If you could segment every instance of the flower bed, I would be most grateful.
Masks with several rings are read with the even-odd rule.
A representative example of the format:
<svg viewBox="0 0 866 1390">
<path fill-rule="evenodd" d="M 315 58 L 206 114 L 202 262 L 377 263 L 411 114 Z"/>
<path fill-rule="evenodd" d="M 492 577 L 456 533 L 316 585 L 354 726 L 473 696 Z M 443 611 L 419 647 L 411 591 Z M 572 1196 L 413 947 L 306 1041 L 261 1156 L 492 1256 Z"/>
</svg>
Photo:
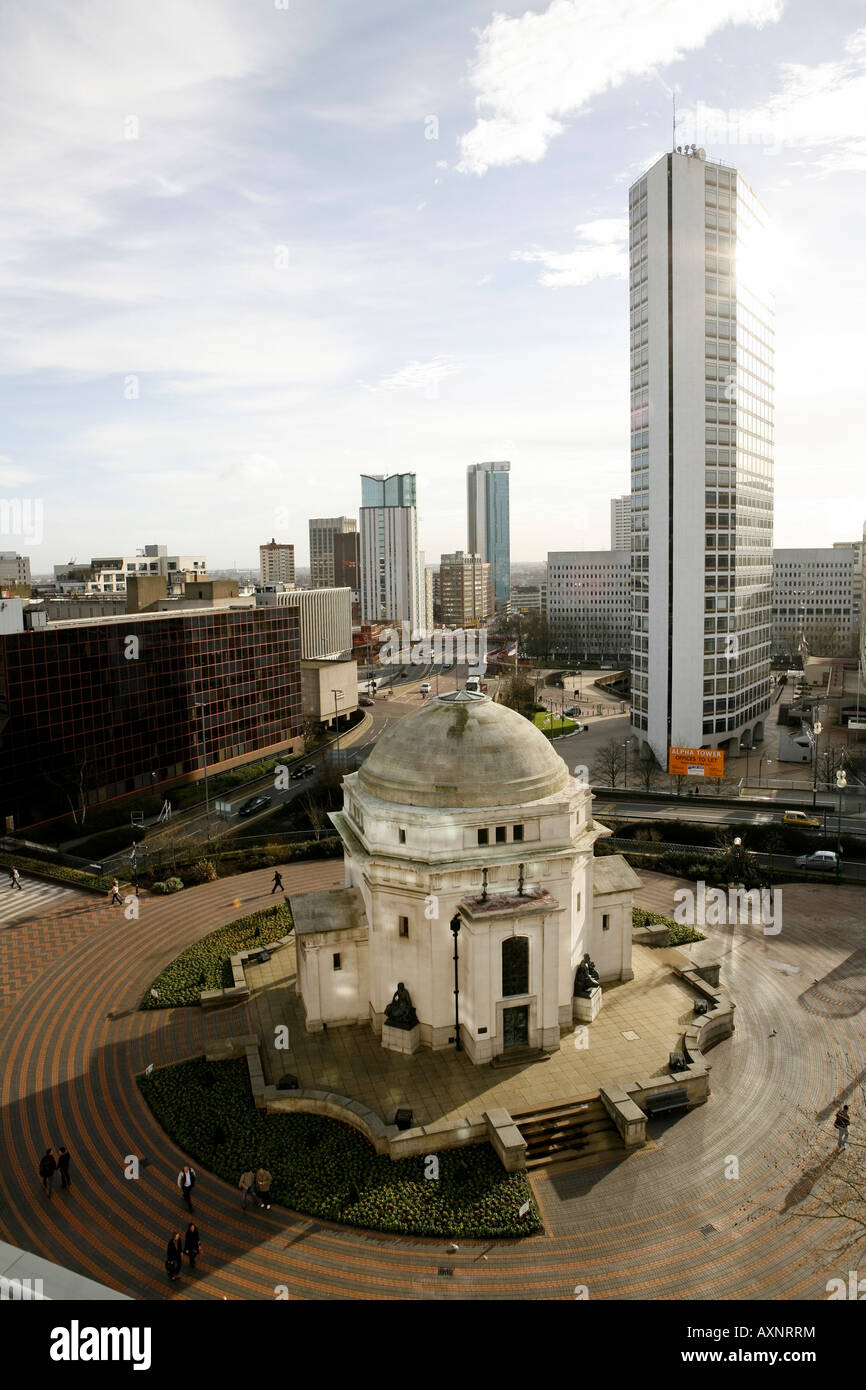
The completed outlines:
<svg viewBox="0 0 866 1390">
<path fill-rule="evenodd" d="M 0 857 L 0 868 L 7 869 L 13 864 L 23 873 L 29 873 L 39 877 L 53 880 L 73 886 L 97 891 L 110 892 L 113 880 L 113 875 L 97 875 L 51 862 L 50 860 L 39 860 L 3 853 Z"/>
<path fill-rule="evenodd" d="M 263 946 L 286 935 L 292 927 L 291 911 L 287 904 L 281 903 L 241 917 L 214 931 L 189 947 L 165 968 L 150 987 L 158 991 L 158 999 L 153 999 L 148 991 L 141 1003 L 143 1009 L 178 1007 L 198 1004 L 201 991 L 226 988 L 232 985 L 230 958 L 237 953 Z"/>
<path fill-rule="evenodd" d="M 645 909 L 633 908 L 632 914 L 634 927 L 664 926 L 668 931 L 668 939 L 665 945 L 676 946 L 697 942 L 705 939 L 704 935 L 689 925 L 677 922 L 666 916 Z"/>
<path fill-rule="evenodd" d="M 208 1063 L 202 1058 L 166 1067 L 137 1079 L 143 1094 L 160 1125 L 196 1163 L 234 1185 L 243 1169 L 263 1165 L 273 1174 L 272 1199 L 299 1213 L 367 1229 L 409 1235 L 484 1239 L 523 1236 L 542 1228 L 525 1174 L 507 1174 L 488 1144 L 438 1153 L 439 1179 L 424 1177 L 429 1160 L 422 1156 L 394 1161 L 377 1153 L 365 1137 L 342 1122 L 311 1114 L 267 1114 L 253 1105 L 245 1059 Z M 529 1215 L 521 1222 L 517 1211 L 526 1200 L 531 1202 Z"/>
</svg>

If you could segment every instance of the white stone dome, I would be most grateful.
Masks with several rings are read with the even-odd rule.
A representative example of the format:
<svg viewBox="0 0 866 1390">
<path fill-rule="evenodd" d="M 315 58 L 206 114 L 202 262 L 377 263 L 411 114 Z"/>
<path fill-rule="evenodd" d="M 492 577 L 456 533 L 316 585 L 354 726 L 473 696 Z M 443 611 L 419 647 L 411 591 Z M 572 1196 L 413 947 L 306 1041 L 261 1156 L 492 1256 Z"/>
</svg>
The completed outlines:
<svg viewBox="0 0 866 1390">
<path fill-rule="evenodd" d="M 567 790 L 569 769 L 537 727 L 516 712 L 479 693 L 460 691 L 437 696 L 387 729 L 358 773 L 358 790 L 384 801 L 400 805 L 439 808 L 495 807 L 527 804 Z"/>
</svg>

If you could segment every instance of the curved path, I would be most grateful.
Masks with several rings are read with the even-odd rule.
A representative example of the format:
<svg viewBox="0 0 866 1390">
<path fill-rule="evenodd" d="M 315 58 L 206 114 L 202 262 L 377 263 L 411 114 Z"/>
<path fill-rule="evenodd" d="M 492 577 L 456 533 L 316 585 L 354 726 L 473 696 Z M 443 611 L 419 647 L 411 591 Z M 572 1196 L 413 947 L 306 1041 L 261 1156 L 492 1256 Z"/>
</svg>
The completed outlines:
<svg viewBox="0 0 866 1390">
<path fill-rule="evenodd" d="M 584 1284 L 591 1298 L 821 1298 L 846 1258 L 826 1256 L 827 1223 L 799 1217 L 818 1169 L 859 1161 L 859 1149 L 833 1154 L 832 1112 L 844 1095 L 858 1108 L 859 1089 L 849 1060 L 863 1057 L 866 953 L 859 945 L 857 888 L 786 887 L 785 929 L 778 937 L 763 937 L 759 927 L 726 928 L 714 933 L 723 955 L 723 978 L 738 1004 L 736 1034 L 710 1054 L 713 1093 L 708 1104 L 674 1121 L 651 1125 L 652 1143 L 628 1158 L 566 1168 L 533 1181 L 548 1229 L 522 1242 L 465 1245 L 451 1256 L 441 1241 L 364 1234 L 274 1209 L 242 1213 L 234 1188 L 200 1171 L 196 1207 L 206 1255 L 199 1270 L 168 1286 L 161 1263 L 168 1234 L 185 1216 L 174 1181 L 184 1156 L 156 1125 L 134 1081 L 150 1060 L 159 1065 L 200 1054 L 205 1040 L 255 1030 L 244 1005 L 204 1015 L 198 1008 L 140 1013 L 136 1004 L 157 972 L 185 946 L 225 922 L 269 900 L 270 869 L 186 890 L 180 898 L 142 898 L 140 920 L 127 923 L 120 910 L 77 895 L 73 904 L 37 921 L 23 919 L 0 931 L 0 1139 L 0 1236 L 139 1298 L 273 1299 L 279 1285 L 296 1298 L 566 1299 Z M 73 1157 L 72 1191 L 45 1199 L 36 1174 L 39 1156 L 47 1145 L 67 1144 Z M 343 883 L 342 864 L 328 861 L 283 868 L 288 893 Z M 127 1154 L 142 1158 L 139 1180 L 123 1177 Z"/>
</svg>

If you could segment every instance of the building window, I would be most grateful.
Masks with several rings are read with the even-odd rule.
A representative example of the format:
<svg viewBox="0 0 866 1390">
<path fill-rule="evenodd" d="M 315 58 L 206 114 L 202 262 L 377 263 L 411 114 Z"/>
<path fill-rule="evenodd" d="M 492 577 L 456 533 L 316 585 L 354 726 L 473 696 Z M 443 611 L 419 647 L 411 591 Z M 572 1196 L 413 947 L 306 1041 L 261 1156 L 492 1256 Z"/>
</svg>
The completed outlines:
<svg viewBox="0 0 866 1390">
<path fill-rule="evenodd" d="M 409 934 L 409 920 L 407 916 L 400 916 L 398 919 L 398 926 L 399 936 L 402 938 L 408 938 Z"/>
<path fill-rule="evenodd" d="M 505 843 L 507 838 L 506 833 L 506 826 L 497 826 L 495 830 L 495 837 L 496 843 Z"/>
<path fill-rule="evenodd" d="M 487 845 L 489 841 L 489 833 L 487 828 L 479 828 L 477 832 L 477 841 L 479 845 Z"/>
<path fill-rule="evenodd" d="M 518 936 L 507 938 L 502 942 L 502 991 L 503 997 L 528 994 L 529 990 L 529 937 Z"/>
<path fill-rule="evenodd" d="M 406 832 L 404 828 L 399 828 L 398 833 L 398 839 L 400 844 L 406 844 Z"/>
<path fill-rule="evenodd" d="M 513 826 L 513 840 L 519 842 L 524 840 L 524 828 L 523 824 L 518 824 Z"/>
<path fill-rule="evenodd" d="M 610 929 L 610 919 L 609 914 L 603 914 L 602 919 L 602 929 L 606 931 Z"/>
<path fill-rule="evenodd" d="M 576 895 L 575 907 L 575 911 L 579 912 L 581 908 L 581 893 L 579 890 Z"/>
<path fill-rule="evenodd" d="M 332 959 L 334 972 L 341 970 L 341 953 L 333 953 Z"/>
</svg>

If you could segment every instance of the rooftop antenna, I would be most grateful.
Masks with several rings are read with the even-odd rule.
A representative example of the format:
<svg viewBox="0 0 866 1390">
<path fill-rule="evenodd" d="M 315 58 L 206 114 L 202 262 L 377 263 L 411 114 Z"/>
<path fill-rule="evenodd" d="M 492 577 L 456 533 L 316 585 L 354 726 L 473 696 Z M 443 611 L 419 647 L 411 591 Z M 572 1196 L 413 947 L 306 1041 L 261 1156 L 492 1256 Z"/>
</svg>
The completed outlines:
<svg viewBox="0 0 866 1390">
<path fill-rule="evenodd" d="M 676 105 L 675 92 L 672 91 L 672 151 L 676 151 Z"/>
</svg>

